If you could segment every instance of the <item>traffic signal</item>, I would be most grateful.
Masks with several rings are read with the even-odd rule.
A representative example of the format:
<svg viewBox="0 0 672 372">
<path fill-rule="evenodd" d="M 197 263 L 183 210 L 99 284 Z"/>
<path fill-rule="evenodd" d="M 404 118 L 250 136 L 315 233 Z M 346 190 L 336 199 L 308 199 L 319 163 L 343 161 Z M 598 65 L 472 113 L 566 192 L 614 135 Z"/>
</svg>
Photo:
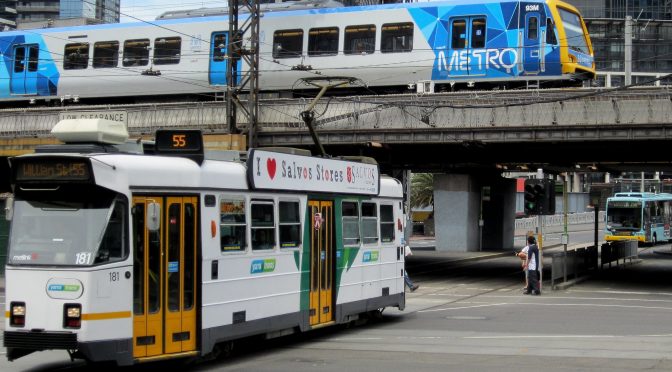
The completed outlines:
<svg viewBox="0 0 672 372">
<path fill-rule="evenodd" d="M 540 210 L 539 211 L 540 203 L 539 192 L 543 190 L 543 186 L 542 188 L 541 185 L 542 180 L 532 179 L 525 180 L 524 193 L 524 211 L 525 215 L 538 215 Z"/>
<path fill-rule="evenodd" d="M 547 179 L 525 179 L 524 196 L 524 213 L 527 215 L 550 215 L 555 214 L 555 189 L 554 181 Z"/>
</svg>

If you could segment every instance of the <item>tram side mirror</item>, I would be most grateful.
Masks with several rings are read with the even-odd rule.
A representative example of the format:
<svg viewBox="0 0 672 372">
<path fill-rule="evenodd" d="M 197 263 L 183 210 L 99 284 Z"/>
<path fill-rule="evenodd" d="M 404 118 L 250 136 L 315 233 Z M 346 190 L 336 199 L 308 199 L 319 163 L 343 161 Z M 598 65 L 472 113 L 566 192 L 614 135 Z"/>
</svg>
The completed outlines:
<svg viewBox="0 0 672 372">
<path fill-rule="evenodd" d="M 160 209 L 161 209 L 159 204 L 154 202 L 150 202 L 147 207 L 147 220 L 146 224 L 148 229 L 153 232 L 159 231 L 160 227 L 160 216 L 161 214 Z"/>
<path fill-rule="evenodd" d="M 7 221 L 11 221 L 13 217 L 14 198 L 12 197 L 8 197 L 5 201 L 5 218 Z"/>
</svg>

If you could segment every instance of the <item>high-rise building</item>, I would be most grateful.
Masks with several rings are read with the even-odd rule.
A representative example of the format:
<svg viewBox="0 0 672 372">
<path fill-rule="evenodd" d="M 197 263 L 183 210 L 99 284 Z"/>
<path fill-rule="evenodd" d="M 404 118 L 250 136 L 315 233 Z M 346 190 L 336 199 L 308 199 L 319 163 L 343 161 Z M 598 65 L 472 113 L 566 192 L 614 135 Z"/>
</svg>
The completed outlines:
<svg viewBox="0 0 672 372">
<path fill-rule="evenodd" d="M 0 31 L 7 30 L 15 29 L 16 27 L 17 9 L 16 11 L 17 0 L 0 0 Z"/>
<path fill-rule="evenodd" d="M 120 19 L 120 0 L 15 0 L 17 14 L 16 18 L 17 28 L 23 29 L 61 26 L 67 26 L 79 24 L 104 23 L 118 23 Z"/>
</svg>

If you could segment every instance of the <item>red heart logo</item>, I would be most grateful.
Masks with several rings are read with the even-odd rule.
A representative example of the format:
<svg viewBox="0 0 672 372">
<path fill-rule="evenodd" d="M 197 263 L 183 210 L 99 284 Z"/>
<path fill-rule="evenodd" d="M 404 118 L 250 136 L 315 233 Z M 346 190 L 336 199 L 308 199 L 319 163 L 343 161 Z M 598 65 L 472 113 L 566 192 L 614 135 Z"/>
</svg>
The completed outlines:
<svg viewBox="0 0 672 372">
<path fill-rule="evenodd" d="M 267 170 L 270 178 L 273 179 L 275 175 L 276 169 L 276 162 L 274 158 L 270 158 L 268 159 L 267 160 Z"/>
</svg>

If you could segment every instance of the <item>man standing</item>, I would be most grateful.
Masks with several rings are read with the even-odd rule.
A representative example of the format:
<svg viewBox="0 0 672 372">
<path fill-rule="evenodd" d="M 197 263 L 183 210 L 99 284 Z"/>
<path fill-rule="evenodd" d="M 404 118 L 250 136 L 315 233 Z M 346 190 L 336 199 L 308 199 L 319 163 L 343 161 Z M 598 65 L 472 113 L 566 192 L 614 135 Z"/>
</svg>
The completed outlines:
<svg viewBox="0 0 672 372">
<path fill-rule="evenodd" d="M 539 278 L 539 272 L 538 270 L 540 266 L 539 263 L 539 250 L 534 236 L 529 236 L 527 239 L 528 244 L 525 265 L 527 267 L 528 279 L 528 284 L 527 289 L 524 294 L 540 295 Z"/>
</svg>

